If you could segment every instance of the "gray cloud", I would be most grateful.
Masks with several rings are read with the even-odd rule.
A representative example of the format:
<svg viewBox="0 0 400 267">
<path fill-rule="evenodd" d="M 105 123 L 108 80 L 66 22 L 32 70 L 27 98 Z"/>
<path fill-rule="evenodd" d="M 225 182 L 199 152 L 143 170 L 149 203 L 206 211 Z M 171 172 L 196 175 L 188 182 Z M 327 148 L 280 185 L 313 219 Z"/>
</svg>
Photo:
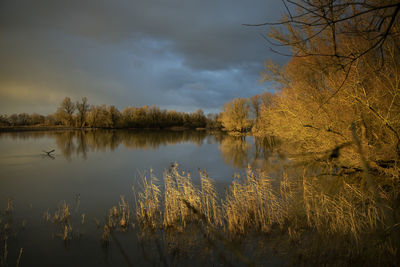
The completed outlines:
<svg viewBox="0 0 400 267">
<path fill-rule="evenodd" d="M 31 111 L 53 112 L 63 97 L 68 96 L 77 99 L 84 95 L 88 97 L 91 103 L 99 104 L 104 103 L 113 104 L 120 108 L 130 105 L 156 105 L 190 111 L 200 108 L 215 110 L 234 97 L 242 97 L 261 92 L 264 86 L 257 83 L 265 59 L 278 57 L 269 53 L 267 45 L 257 34 L 264 33 L 265 29 L 244 27 L 241 23 L 256 23 L 268 20 L 276 20 L 282 10 L 281 1 L 220 1 L 186 1 L 182 0 L 156 1 L 130 1 L 126 0 L 112 1 L 21 1 L 5 0 L 0 3 L 0 88 L 1 104 L 0 113 Z"/>
</svg>

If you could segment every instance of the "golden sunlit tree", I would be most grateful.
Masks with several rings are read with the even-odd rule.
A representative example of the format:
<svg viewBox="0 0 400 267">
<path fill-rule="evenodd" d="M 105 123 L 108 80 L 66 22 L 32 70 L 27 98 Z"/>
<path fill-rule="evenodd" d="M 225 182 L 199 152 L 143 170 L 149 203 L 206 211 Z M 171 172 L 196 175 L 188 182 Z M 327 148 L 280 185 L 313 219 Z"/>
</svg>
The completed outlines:
<svg viewBox="0 0 400 267">
<path fill-rule="evenodd" d="M 78 110 L 77 119 L 78 127 L 82 127 L 85 126 L 87 113 L 89 109 L 89 106 L 86 97 L 83 97 L 80 103 L 78 100 L 75 105 L 77 110 Z"/>
<path fill-rule="evenodd" d="M 274 100 L 272 108 L 261 111 L 261 115 L 266 121 L 265 133 L 279 136 L 284 139 L 296 141 L 297 147 L 305 152 L 314 152 L 335 151 L 328 155 L 332 159 L 339 160 L 338 164 L 357 167 L 362 165 L 361 153 L 371 167 L 383 170 L 395 166 L 400 156 L 400 30 L 399 16 L 400 4 L 396 1 L 349 1 L 284 1 L 298 7 L 294 12 L 288 7 L 288 13 L 279 24 L 285 26 L 284 30 L 273 29 L 268 36 L 290 49 L 292 56 L 287 65 L 282 67 L 272 63 L 267 64 L 262 79 L 276 82 L 281 88 Z"/>
<path fill-rule="evenodd" d="M 244 132 L 248 130 L 251 126 L 251 121 L 249 117 L 250 106 L 247 99 L 241 98 L 237 98 L 230 103 L 226 103 L 221 113 L 219 118 L 221 122 L 223 127 L 229 131 L 240 132 Z"/>
<path fill-rule="evenodd" d="M 89 127 L 98 127 L 98 123 L 100 119 L 101 111 L 99 107 L 94 105 L 91 105 L 89 111 L 87 115 L 87 122 Z"/>
<path fill-rule="evenodd" d="M 71 126 L 75 125 L 74 124 L 73 122 L 74 122 L 73 114 L 76 108 L 75 104 L 73 103 L 69 97 L 66 97 L 62 102 L 56 113 L 56 117 L 66 125 Z"/>
<path fill-rule="evenodd" d="M 121 118 L 121 114 L 119 110 L 114 106 L 112 105 L 107 108 L 107 115 L 108 127 L 115 128 L 119 127 L 120 126 Z"/>
</svg>

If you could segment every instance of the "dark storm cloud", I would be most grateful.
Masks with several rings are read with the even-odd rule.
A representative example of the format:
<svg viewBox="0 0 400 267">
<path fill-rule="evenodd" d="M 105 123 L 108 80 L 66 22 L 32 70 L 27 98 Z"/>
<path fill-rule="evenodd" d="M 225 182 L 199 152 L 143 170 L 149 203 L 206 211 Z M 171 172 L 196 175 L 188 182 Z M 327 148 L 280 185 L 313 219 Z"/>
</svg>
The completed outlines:
<svg viewBox="0 0 400 267">
<path fill-rule="evenodd" d="M 155 104 L 166 107 L 180 107 L 187 110 L 202 107 L 216 109 L 231 98 L 259 93 L 263 86 L 258 84 L 258 75 L 265 59 L 277 56 L 269 54 L 267 45 L 257 34 L 265 33 L 265 29 L 244 27 L 241 23 L 255 23 L 278 18 L 282 9 L 281 1 L 186 1 L 182 0 L 154 1 L 55 1 L 17 1 L 7 0 L 0 3 L 0 89 L 0 96 L 6 100 L 0 112 L 7 112 L 20 104 L 27 106 L 26 99 L 32 98 L 31 104 L 50 105 L 52 110 L 65 95 L 78 98 L 84 94 L 94 103 L 107 103 L 114 104 L 121 108 L 127 105 Z"/>
</svg>

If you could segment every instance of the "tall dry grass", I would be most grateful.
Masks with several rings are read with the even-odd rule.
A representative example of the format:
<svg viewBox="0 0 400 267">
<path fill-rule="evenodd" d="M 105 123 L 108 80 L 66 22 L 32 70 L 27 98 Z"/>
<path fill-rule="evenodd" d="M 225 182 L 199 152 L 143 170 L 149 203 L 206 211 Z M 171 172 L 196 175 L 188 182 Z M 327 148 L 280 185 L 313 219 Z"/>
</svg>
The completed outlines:
<svg viewBox="0 0 400 267">
<path fill-rule="evenodd" d="M 351 234 L 356 240 L 362 234 L 384 226 L 388 215 L 382 206 L 387 204 L 386 209 L 390 209 L 389 203 L 398 197 L 398 192 L 385 192 L 382 188 L 378 188 L 380 196 L 379 200 L 369 191 L 364 189 L 362 180 L 347 181 L 343 179 L 327 182 L 325 178 L 314 176 L 291 179 L 285 173 L 280 180 L 273 178 L 262 172 L 254 171 L 249 167 L 245 177 L 236 177 L 226 192 L 225 198 L 218 197 L 214 183 L 205 172 L 200 172 L 201 187 L 197 188 L 192 182 L 190 173 L 180 172 L 177 164 L 164 173 L 164 196 L 162 197 L 160 185 L 157 178 L 151 173 L 150 179 L 143 178 L 143 191 L 138 193 L 136 216 L 139 221 L 152 227 L 172 227 L 185 226 L 192 221 L 196 221 L 198 216 L 193 213 L 193 208 L 205 217 L 210 225 L 223 228 L 230 233 L 245 233 L 248 229 L 253 229 L 268 233 L 273 225 L 283 228 L 289 223 L 296 220 L 301 227 L 315 228 L 318 232 L 330 234 Z"/>
<path fill-rule="evenodd" d="M 398 202 L 398 189 L 394 186 L 389 189 L 378 185 L 375 191 L 368 190 L 361 173 L 360 177 L 348 176 L 320 176 L 307 172 L 296 177 L 290 177 L 284 173 L 279 179 L 270 177 L 264 172 L 254 170 L 249 167 L 244 177 L 237 176 L 227 189 L 224 198 L 218 195 L 213 181 L 206 172 L 200 171 L 200 186 L 194 186 L 190 174 L 179 170 L 176 163 L 172 168 L 164 173 L 164 194 L 161 193 L 161 185 L 152 173 L 149 179 L 142 179 L 143 190 L 137 194 L 137 206 L 136 217 L 142 226 L 160 229 L 175 229 L 180 231 L 191 225 L 200 223 L 209 236 L 223 234 L 222 238 L 238 237 L 253 232 L 265 233 L 270 235 L 278 232 L 291 243 L 312 243 L 321 240 L 336 241 L 338 251 L 344 247 L 351 258 L 368 253 L 383 255 L 395 258 L 399 255 L 399 224 L 396 218 L 398 211 L 393 205 Z M 315 254 L 324 249 L 330 249 L 327 241 L 322 248 L 314 245 Z M 372 248 L 367 248 L 372 244 Z"/>
<path fill-rule="evenodd" d="M 150 170 L 150 177 L 143 176 L 141 179 L 141 190 L 137 192 L 134 190 L 135 194 L 136 210 L 136 218 L 140 224 L 153 228 L 185 227 L 187 224 L 198 220 L 197 215 L 194 214 L 193 208 L 205 216 L 208 224 L 216 226 L 222 224 L 221 208 L 213 180 L 208 175 L 205 171 L 200 171 L 201 186 L 198 188 L 192 183 L 191 174 L 179 170 L 178 164 L 174 164 L 170 169 L 164 172 L 164 179 L 163 196 L 161 193 L 161 184 Z"/>
<path fill-rule="evenodd" d="M 244 233 L 251 228 L 259 230 L 263 232 L 269 232 L 273 224 L 283 225 L 287 216 L 284 206 L 285 202 L 281 200 L 282 196 L 273 187 L 271 179 L 268 176 L 256 174 L 249 166 L 246 177 L 242 180 L 235 180 L 230 187 L 225 199 L 223 206 L 224 213 L 227 224 L 227 230 L 232 233 Z"/>
<path fill-rule="evenodd" d="M 135 192 L 135 188 L 132 188 L 133 192 L 138 194 L 137 199 L 135 196 L 136 210 L 136 216 L 139 222 L 144 225 L 154 228 L 158 227 L 160 223 L 161 217 L 160 203 L 161 201 L 161 192 L 159 186 L 159 181 L 153 174 L 152 170 L 150 170 L 150 176 L 149 180 L 146 176 L 142 176 L 141 180 L 142 182 L 142 187 L 140 192 Z"/>
<path fill-rule="evenodd" d="M 337 234 L 350 234 L 354 239 L 358 240 L 363 233 L 368 233 L 377 229 L 384 227 L 385 223 L 385 210 L 379 206 L 378 201 L 373 195 L 365 191 L 356 183 L 350 183 L 343 181 L 336 185 L 335 192 L 330 192 L 322 186 L 319 180 L 315 177 L 303 178 L 303 189 L 304 207 L 307 217 L 307 222 L 310 227 L 315 227 L 320 233 Z"/>
<path fill-rule="evenodd" d="M 164 182 L 165 186 L 163 223 L 164 227 L 171 227 L 175 226 L 184 227 L 196 218 L 193 214 L 192 210 L 185 204 L 187 203 L 199 210 L 201 209 L 201 200 L 202 200 L 200 192 L 192 183 L 190 173 L 180 172 L 178 168 L 178 164 L 175 164 L 172 168 L 164 173 Z"/>
<path fill-rule="evenodd" d="M 13 258 L 12 258 L 15 251 L 15 247 L 12 244 L 18 237 L 19 232 L 21 229 L 24 230 L 26 222 L 24 219 L 21 224 L 17 223 L 15 219 L 14 208 L 14 203 L 13 199 L 9 198 L 8 197 L 7 206 L 5 210 L 0 210 L 0 266 L 7 266 L 14 265 L 18 267 L 21 261 L 23 250 L 22 246 L 19 249 L 19 253 L 14 264 Z M 19 224 L 22 227 L 19 230 Z M 11 246 L 9 245 L 11 242 Z"/>
</svg>

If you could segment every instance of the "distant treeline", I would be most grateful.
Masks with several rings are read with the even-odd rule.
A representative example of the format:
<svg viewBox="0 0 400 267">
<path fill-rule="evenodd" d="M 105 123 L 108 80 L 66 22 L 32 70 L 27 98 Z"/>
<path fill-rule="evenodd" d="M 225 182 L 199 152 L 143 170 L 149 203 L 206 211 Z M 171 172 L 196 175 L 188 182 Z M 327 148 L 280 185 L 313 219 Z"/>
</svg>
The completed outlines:
<svg viewBox="0 0 400 267">
<path fill-rule="evenodd" d="M 196 128 L 220 128 L 221 124 L 219 122 L 217 114 L 209 114 L 206 116 L 200 108 L 196 112 L 190 113 L 180 112 L 173 110 L 165 110 L 155 106 L 150 107 L 146 106 L 140 107 L 135 107 L 131 106 L 127 107 L 121 112 L 114 106 L 100 105 L 89 105 L 86 97 L 83 97 L 81 101 L 74 102 L 67 96 L 62 102 L 55 113 L 45 116 L 36 113 L 30 114 L 24 113 L 8 115 L 0 115 L 0 126 L 4 127 L 23 126 L 62 126 L 84 128 L 82 127 L 101 128 L 168 128 L 173 127 Z"/>
</svg>

